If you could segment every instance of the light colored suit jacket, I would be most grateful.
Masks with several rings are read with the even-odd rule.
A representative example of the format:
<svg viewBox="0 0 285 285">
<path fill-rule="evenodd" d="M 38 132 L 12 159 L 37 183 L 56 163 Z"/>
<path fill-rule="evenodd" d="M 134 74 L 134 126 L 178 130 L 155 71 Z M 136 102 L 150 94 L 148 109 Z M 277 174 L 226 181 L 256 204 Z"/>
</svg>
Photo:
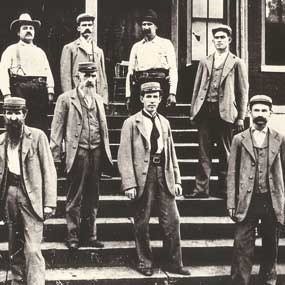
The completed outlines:
<svg viewBox="0 0 285 285">
<path fill-rule="evenodd" d="M 57 100 L 52 123 L 51 128 L 50 145 L 55 162 L 60 162 L 62 155 L 62 142 L 65 142 L 66 159 L 65 161 L 67 174 L 71 170 L 77 151 L 79 144 L 80 135 L 82 130 L 83 122 L 81 103 L 77 93 L 77 89 L 74 89 L 60 95 Z M 103 144 L 103 150 L 105 150 L 102 162 L 104 162 L 102 166 L 105 171 L 109 171 L 112 166 L 112 160 L 109 141 L 107 122 L 102 98 L 98 94 L 94 94 L 95 104 L 96 102 L 99 118 L 101 139 Z"/>
<path fill-rule="evenodd" d="M 61 57 L 60 66 L 62 92 L 66 92 L 73 89 L 77 86 L 79 81 L 78 74 L 78 64 L 81 62 L 86 62 L 90 61 L 88 54 L 84 47 L 81 43 L 80 39 L 78 39 L 64 46 Z M 108 104 L 108 87 L 106 74 L 105 69 L 105 62 L 103 50 L 98 47 L 93 40 L 93 46 L 94 54 L 93 52 L 94 61 L 98 69 L 97 74 L 97 93 L 104 99 L 104 104 Z"/>
<path fill-rule="evenodd" d="M 47 206 L 50 207 L 56 207 L 57 197 L 57 175 L 47 137 L 41 130 L 25 126 L 24 129 L 21 153 L 22 176 L 25 189 L 34 211 L 39 219 L 43 220 L 43 207 Z M 1 199 L 3 199 L 5 195 L 7 179 L 7 144 L 6 133 L 0 134 L 0 175 L 1 195 Z"/>
<path fill-rule="evenodd" d="M 250 129 L 248 129 L 234 136 L 231 148 L 228 166 L 227 187 L 227 209 L 236 208 L 235 217 L 238 222 L 240 222 L 244 220 L 247 214 L 254 190 L 254 185 L 256 170 L 256 162 L 251 135 Z M 284 205 L 285 201 L 284 194 L 285 154 L 285 137 L 274 130 L 269 128 L 269 150 L 268 175 L 269 187 L 273 206 L 277 220 L 282 224 L 284 224 Z"/>
<path fill-rule="evenodd" d="M 248 99 L 248 78 L 246 68 L 242 60 L 230 52 L 224 64 L 220 85 L 219 96 L 219 109 L 221 118 L 226 122 L 233 123 L 238 119 L 244 119 L 246 114 Z M 214 53 L 206 58 L 200 61 L 195 80 L 190 112 L 190 119 L 194 121 L 206 98 L 210 83 L 214 58 Z"/>
<path fill-rule="evenodd" d="M 137 189 L 137 198 L 141 197 L 144 190 L 150 159 L 150 146 L 147 137 L 146 131 L 143 122 L 143 116 L 141 111 L 140 111 L 127 119 L 124 123 L 121 133 L 121 138 L 118 153 L 118 166 L 122 181 L 122 190 L 125 191 L 134 187 Z M 159 114 L 159 117 L 161 124 L 163 136 L 163 140 L 165 159 L 165 165 L 164 169 L 166 182 L 169 191 L 171 195 L 175 196 L 174 184 L 181 184 L 180 172 L 176 155 L 172 136 L 170 126 L 168 120 Z"/>
</svg>

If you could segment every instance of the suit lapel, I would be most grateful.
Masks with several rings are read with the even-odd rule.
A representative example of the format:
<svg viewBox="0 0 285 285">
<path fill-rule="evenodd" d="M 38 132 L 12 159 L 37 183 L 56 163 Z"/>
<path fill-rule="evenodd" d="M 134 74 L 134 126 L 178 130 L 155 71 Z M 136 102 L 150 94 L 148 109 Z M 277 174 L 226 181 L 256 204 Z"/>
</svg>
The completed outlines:
<svg viewBox="0 0 285 285">
<path fill-rule="evenodd" d="M 269 141 L 269 151 L 268 166 L 269 170 L 272 165 L 274 160 L 279 152 L 279 149 L 281 144 L 281 140 L 279 135 L 278 134 L 278 133 L 271 129 L 268 129 Z"/>
<path fill-rule="evenodd" d="M 206 60 L 206 65 L 208 69 L 209 75 L 210 76 L 211 76 L 213 64 L 214 56 L 214 54 L 212 54 L 208 56 Z"/>
<path fill-rule="evenodd" d="M 235 56 L 231 53 L 229 53 L 227 57 L 224 65 L 222 74 L 221 81 L 220 85 L 221 85 L 223 81 L 227 76 L 234 66 L 235 62 Z"/>
<path fill-rule="evenodd" d="M 80 101 L 78 96 L 79 96 L 78 92 L 79 92 L 77 88 L 73 90 L 72 89 L 71 102 L 75 107 L 77 109 L 81 116 L 82 118 L 82 109 Z"/>
<path fill-rule="evenodd" d="M 250 130 L 251 129 L 248 129 L 242 134 L 243 138 L 242 143 L 245 148 L 249 153 L 254 161 L 256 160 L 255 157 L 253 146 Z"/>
<path fill-rule="evenodd" d="M 22 144 L 22 162 L 24 162 L 27 155 L 27 153 L 28 153 L 32 143 L 32 134 L 29 128 L 25 126 L 24 127 L 23 139 Z"/>
<path fill-rule="evenodd" d="M 149 148 L 150 148 L 149 141 L 148 143 L 147 135 L 145 127 L 143 123 L 143 116 L 141 110 L 140 112 L 136 114 L 136 119 L 135 117 L 137 127 L 139 131 L 145 139 L 145 140 L 147 143 Z"/>
<path fill-rule="evenodd" d="M 4 166 L 4 162 L 6 161 L 6 150 L 7 140 L 7 136 L 5 132 L 5 135 L 1 136 L 0 141 L 0 159 L 3 160 L 3 164 Z"/>
<path fill-rule="evenodd" d="M 158 116 L 160 120 L 163 138 L 163 142 L 165 142 L 165 141 L 168 137 L 168 126 L 165 120 L 162 116 L 158 115 Z"/>
</svg>

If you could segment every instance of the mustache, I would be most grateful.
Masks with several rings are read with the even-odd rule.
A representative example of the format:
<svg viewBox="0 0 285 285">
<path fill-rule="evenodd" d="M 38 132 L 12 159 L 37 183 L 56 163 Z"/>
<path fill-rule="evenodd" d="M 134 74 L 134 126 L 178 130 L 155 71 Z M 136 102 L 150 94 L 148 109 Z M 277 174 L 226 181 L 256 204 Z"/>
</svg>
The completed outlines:
<svg viewBox="0 0 285 285">
<path fill-rule="evenodd" d="M 151 30 L 149 29 L 143 29 L 142 33 L 143 31 L 143 34 L 147 34 L 151 32 Z"/>
<path fill-rule="evenodd" d="M 26 35 L 27 36 L 28 35 L 32 36 L 32 33 L 31 32 L 27 32 Z"/>
<path fill-rule="evenodd" d="M 83 33 L 84 34 L 91 33 L 91 30 L 87 28 Z"/>
<path fill-rule="evenodd" d="M 255 123 L 263 124 L 267 122 L 267 119 L 261 116 L 259 116 L 253 119 L 254 124 Z"/>
<path fill-rule="evenodd" d="M 92 81 L 88 81 L 85 83 L 85 87 L 95 87 L 95 85 Z"/>
</svg>

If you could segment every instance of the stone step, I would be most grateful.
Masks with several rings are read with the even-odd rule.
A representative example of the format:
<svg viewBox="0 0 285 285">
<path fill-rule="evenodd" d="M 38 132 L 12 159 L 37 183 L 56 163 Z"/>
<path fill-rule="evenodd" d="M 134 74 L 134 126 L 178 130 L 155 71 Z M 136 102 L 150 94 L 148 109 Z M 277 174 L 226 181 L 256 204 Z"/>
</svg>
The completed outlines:
<svg viewBox="0 0 285 285">
<path fill-rule="evenodd" d="M 66 268 L 71 267 L 76 268 L 83 267 L 128 266 L 135 267 L 136 259 L 135 241 L 108 241 L 104 243 L 105 247 L 101 249 L 89 247 L 81 247 L 75 252 L 70 252 L 64 243 L 46 242 L 42 243 L 42 250 L 48 268 Z M 183 264 L 186 266 L 231 264 L 233 250 L 233 239 L 219 239 L 217 240 L 182 240 L 181 243 L 183 258 Z M 153 252 L 154 262 L 157 266 L 163 262 L 163 258 L 162 241 L 158 240 L 152 240 L 151 245 Z M 0 243 L 0 254 L 1 258 L 0 269 L 5 269 L 5 263 L 8 259 L 8 243 Z M 279 245 L 279 254 L 278 263 L 285 262 L 285 240 L 280 238 Z M 255 257 L 255 261 L 260 262 L 262 251 L 260 238 L 256 239 Z"/>
<path fill-rule="evenodd" d="M 217 265 L 215 266 L 192 266 L 188 268 L 191 270 L 191 276 L 184 276 L 168 273 L 159 268 L 155 268 L 154 275 L 150 277 L 146 277 L 136 271 L 134 268 L 121 266 L 119 267 L 84 267 L 76 269 L 72 268 L 56 269 L 48 269 L 46 272 L 46 285 L 109 285 L 167 285 L 171 284 L 184 285 L 228 285 L 230 282 L 230 265 Z M 285 264 L 280 264 L 277 269 L 278 275 L 277 285 L 284 285 L 285 279 Z M 252 280 L 251 285 L 259 285 L 257 279 L 259 266 L 254 264 L 252 272 Z M 5 271 L 0 271 L 0 284 L 4 285 L 6 273 Z"/>
<path fill-rule="evenodd" d="M 205 215 L 210 216 L 227 216 L 225 201 L 219 198 L 211 197 L 208 199 L 187 199 L 183 197 L 179 197 L 175 199 L 179 210 L 180 216 L 201 216 Z M 101 195 L 100 197 L 98 217 L 110 218 L 115 217 L 117 218 L 122 217 L 128 217 L 132 215 L 133 208 L 133 202 L 128 198 L 123 195 Z M 56 214 L 56 218 L 61 218 L 65 217 L 65 208 L 66 196 L 58 196 L 57 209 Z M 157 216 L 157 207 L 152 208 L 152 216 Z"/>
</svg>

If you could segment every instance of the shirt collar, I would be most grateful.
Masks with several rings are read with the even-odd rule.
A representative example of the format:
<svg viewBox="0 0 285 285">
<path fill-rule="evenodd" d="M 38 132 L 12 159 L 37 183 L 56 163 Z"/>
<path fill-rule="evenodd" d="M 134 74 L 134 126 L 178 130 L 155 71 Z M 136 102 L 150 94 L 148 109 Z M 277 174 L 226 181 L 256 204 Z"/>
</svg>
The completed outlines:
<svg viewBox="0 0 285 285">
<path fill-rule="evenodd" d="M 80 36 L 80 41 L 84 44 L 91 44 L 92 40 L 91 36 L 87 41 L 83 36 Z"/>
<path fill-rule="evenodd" d="M 142 41 L 143 44 L 149 42 L 153 42 L 153 43 L 157 42 L 158 36 L 156 35 L 152 40 L 148 40 L 144 37 Z"/>
<path fill-rule="evenodd" d="M 153 115 L 148 112 L 144 107 L 143 110 L 147 115 L 149 115 L 151 117 L 156 117 L 158 114 L 156 111 Z"/>
<path fill-rule="evenodd" d="M 18 41 L 19 45 L 24 46 L 29 46 L 27 47 L 34 46 L 33 42 L 31 43 L 25 43 L 24 41 L 20 40 L 19 39 L 19 43 Z"/>
<path fill-rule="evenodd" d="M 261 130 L 257 130 L 253 125 L 251 128 L 252 133 L 257 132 L 264 133 L 262 134 L 267 134 L 268 130 L 268 126 L 266 126 Z"/>
</svg>

